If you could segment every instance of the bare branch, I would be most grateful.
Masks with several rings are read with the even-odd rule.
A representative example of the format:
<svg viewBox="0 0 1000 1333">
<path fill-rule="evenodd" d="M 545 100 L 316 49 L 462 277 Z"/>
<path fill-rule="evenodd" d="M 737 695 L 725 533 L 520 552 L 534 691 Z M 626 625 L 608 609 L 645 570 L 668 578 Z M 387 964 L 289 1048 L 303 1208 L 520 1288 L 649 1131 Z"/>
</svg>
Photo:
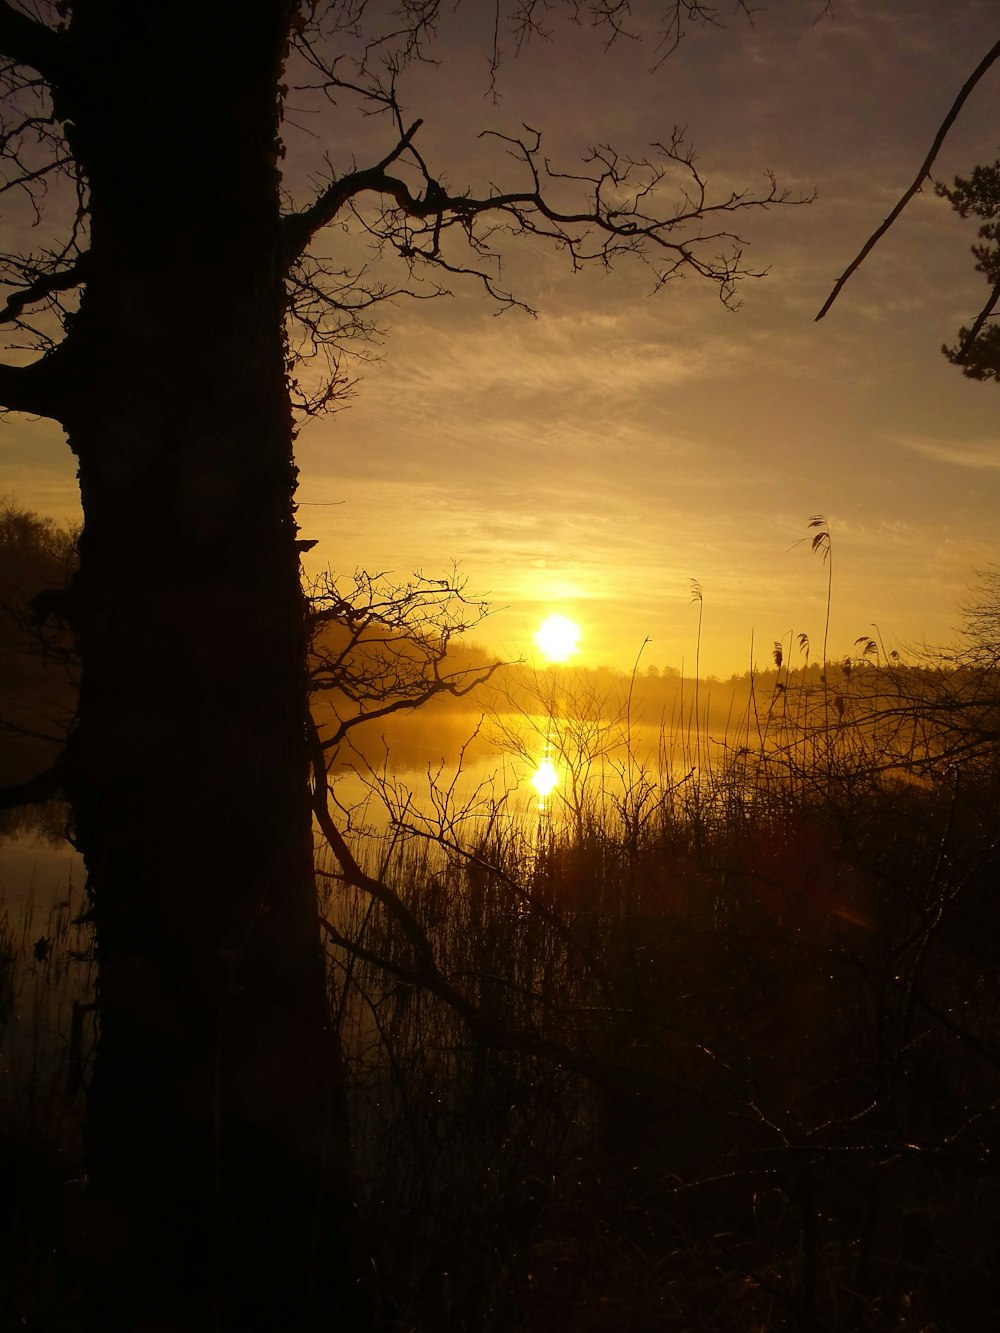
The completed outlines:
<svg viewBox="0 0 1000 1333">
<path fill-rule="evenodd" d="M 707 218 L 795 202 L 767 172 L 768 190 L 756 196 L 742 190 L 712 200 L 679 128 L 667 144 L 654 144 L 656 158 L 623 158 L 607 145 L 590 150 L 583 173 L 557 172 L 541 154 L 541 134 L 527 126 L 523 138 L 488 132 L 487 136 L 501 141 L 528 176 L 527 188 L 512 191 L 493 188 L 488 194 L 454 193 L 432 175 L 412 144 L 416 124 L 403 135 L 384 163 L 406 157 L 421 173 L 423 189 L 417 193 L 404 178 L 386 173 L 383 165 L 338 179 L 309 209 L 288 219 L 293 250 L 349 203 L 375 239 L 392 247 L 407 263 L 424 263 L 449 273 L 478 277 L 492 295 L 506 305 L 522 304 L 495 284 L 501 258 L 490 240 L 498 229 L 515 236 L 532 235 L 551 241 L 569 256 L 574 269 L 594 261 L 610 268 L 616 259 L 629 254 L 654 267 L 656 291 L 680 271 L 691 270 L 717 284 L 724 303 L 734 305 L 734 289 L 740 278 L 757 275 L 743 265 L 740 241 L 729 229 L 709 230 L 701 226 Z M 580 208 L 557 205 L 548 192 L 567 183 L 586 200 Z M 669 184 L 668 173 L 680 173 L 680 196 L 670 208 L 658 208 L 659 198 Z M 474 258 L 457 262 L 445 252 L 445 243 L 456 232 Z M 376 217 L 364 223 L 358 200 L 367 193 L 379 196 L 382 202 Z M 486 233 L 479 229 L 480 218 L 498 218 Z"/>
<path fill-rule="evenodd" d="M 69 268 L 55 271 L 40 272 L 21 289 L 10 296 L 0 311 L 0 324 L 18 320 L 26 307 L 44 300 L 55 294 L 75 289 L 86 280 L 87 257 L 84 253 Z"/>
<path fill-rule="evenodd" d="M 299 67 L 294 91 L 324 98 L 336 108 L 349 101 L 366 117 L 387 117 L 394 129 L 392 147 L 372 166 L 332 167 L 309 202 L 298 201 L 282 220 L 293 353 L 328 367 L 321 383 L 308 366 L 298 405 L 311 414 L 339 401 L 352 387 L 343 374 L 345 359 L 360 347 L 363 360 L 380 332 L 369 312 L 377 301 L 407 295 L 424 299 L 448 293 L 457 278 L 474 280 L 500 308 L 534 311 L 504 280 L 503 240 L 534 236 L 554 246 L 577 269 L 591 263 L 610 268 L 623 257 L 649 265 L 654 293 L 675 277 L 691 272 L 714 284 L 725 306 L 736 309 L 738 282 L 764 272 L 745 263 L 742 243 L 722 215 L 809 200 L 790 198 L 768 171 L 764 189 L 711 195 L 678 128 L 668 142 L 652 144 L 648 157 L 625 157 L 606 144 L 589 149 L 581 172 L 560 171 L 542 154 L 540 133 L 526 126 L 522 135 L 486 134 L 504 147 L 520 180 L 458 189 L 426 161 L 416 145 L 421 122 L 404 112 L 396 85 L 409 64 L 431 62 L 430 45 L 444 14 L 439 0 L 408 0 L 390 14 L 375 13 L 365 0 L 343 0 L 335 6 L 316 5 L 292 35 Z M 603 31 L 608 43 L 640 37 L 631 25 L 628 0 L 492 0 L 485 54 L 492 93 L 501 63 L 529 40 L 548 40 L 548 21 L 559 9 L 570 22 Z M 351 301 L 349 273 L 309 251 L 321 230 L 333 224 L 370 241 L 376 258 L 394 254 L 406 267 L 400 284 L 364 284 L 360 305 Z M 687 25 L 720 23 L 720 9 L 697 0 L 671 0 L 656 13 L 661 41 L 654 52 L 657 65 L 679 42 Z M 750 7 L 742 0 L 734 8 L 751 21 Z"/>
<path fill-rule="evenodd" d="M 497 662 L 460 665 L 448 659 L 453 640 L 478 625 L 487 613 L 486 604 L 470 602 L 457 578 L 434 580 L 418 575 L 411 582 L 399 587 L 386 584 L 380 575 L 357 572 L 351 588 L 344 592 L 329 571 L 310 588 L 313 630 L 310 669 L 312 692 L 327 704 L 334 720 L 332 733 L 321 740 L 323 751 L 334 751 L 354 728 L 401 712 L 409 712 L 444 694 L 461 699 L 489 680 L 503 663 Z"/>
<path fill-rule="evenodd" d="M 56 359 L 58 353 L 51 353 L 24 367 L 0 363 L 0 411 L 14 411 L 61 420 L 66 406 L 66 394 L 61 370 Z"/>
<path fill-rule="evenodd" d="M 316 727 L 310 721 L 309 728 L 313 774 L 313 808 L 317 823 L 342 869 L 347 882 L 370 895 L 385 906 L 400 925 L 414 952 L 417 971 L 422 983 L 468 1018 L 474 1015 L 473 1006 L 448 983 L 438 967 L 432 946 L 424 930 L 411 911 L 393 890 L 364 871 L 354 856 L 329 811 L 329 790 L 323 749 Z M 330 931 L 329 923 L 323 922 Z"/>
<path fill-rule="evenodd" d="M 286 277 L 287 315 L 290 358 L 289 368 L 293 405 L 308 416 L 315 416 L 350 397 L 355 382 L 344 368 L 348 357 L 356 361 L 375 360 L 380 331 L 375 312 L 382 304 L 402 298 L 425 300 L 448 294 L 439 285 L 422 292 L 404 284 L 393 285 L 369 278 L 367 265 L 355 270 L 338 266 L 332 258 L 311 253 L 302 255 Z"/>
<path fill-rule="evenodd" d="M 929 177 L 930 169 L 946 137 L 969 95 L 982 77 L 1000 57 L 1000 40 L 990 50 L 966 81 L 941 124 L 929 150 L 913 182 L 900 199 L 890 214 L 869 238 L 853 261 L 848 266 L 836 282 L 830 294 L 815 318 L 821 320 L 834 303 L 843 287 L 881 238 L 890 228 L 913 197 Z"/>
<path fill-rule="evenodd" d="M 41 803 L 62 797 L 65 776 L 63 759 L 59 758 L 49 769 L 25 781 L 0 788 L 0 810 L 8 810 Z"/>
<path fill-rule="evenodd" d="M 383 906 L 400 927 L 413 952 L 412 966 L 407 967 L 369 951 L 345 936 L 324 916 L 319 920 L 329 938 L 339 946 L 415 986 L 422 987 L 450 1006 L 468 1025 L 477 1038 L 492 1046 L 522 1050 L 598 1076 L 606 1067 L 592 1058 L 556 1042 L 525 1031 L 515 1031 L 500 1023 L 456 987 L 441 970 L 428 935 L 412 911 L 391 887 L 363 870 L 329 812 L 326 772 L 318 736 L 313 727 L 311 734 L 313 751 L 314 811 L 319 826 L 341 869 L 344 882 L 369 895 Z"/>
<path fill-rule="evenodd" d="M 391 194 L 403 184 L 385 175 L 386 168 L 404 153 L 422 123 L 419 118 L 409 128 L 390 152 L 372 168 L 351 173 L 330 185 L 307 210 L 284 217 L 285 252 L 290 263 L 299 257 L 317 231 L 334 219 L 349 200 L 365 190 Z"/>
<path fill-rule="evenodd" d="M 44 223 L 42 235 L 60 238 L 39 252 L 0 255 L 0 283 L 11 289 L 0 319 L 27 336 L 20 342 L 7 341 L 10 350 L 46 352 L 55 346 L 69 308 L 60 298 L 77 287 L 76 266 L 79 262 L 87 223 L 86 189 L 82 169 L 68 145 L 63 123 L 70 117 L 67 89 L 71 83 L 72 47 L 70 33 L 49 26 L 0 0 L 0 194 L 18 194 L 31 212 L 35 226 Z M 31 5 L 56 21 L 57 4 Z M 30 319 L 24 313 L 34 306 Z"/>
</svg>

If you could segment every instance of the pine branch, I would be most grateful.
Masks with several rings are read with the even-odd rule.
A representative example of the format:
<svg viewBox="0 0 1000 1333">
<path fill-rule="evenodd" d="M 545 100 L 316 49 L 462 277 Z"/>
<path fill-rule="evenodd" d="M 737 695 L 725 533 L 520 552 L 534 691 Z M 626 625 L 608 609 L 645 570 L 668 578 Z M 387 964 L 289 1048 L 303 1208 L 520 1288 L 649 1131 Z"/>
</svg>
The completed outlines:
<svg viewBox="0 0 1000 1333">
<path fill-rule="evenodd" d="M 977 340 L 987 320 L 992 314 L 1000 299 L 1000 281 L 994 285 L 990 296 L 957 350 L 953 354 L 947 353 L 956 365 L 963 366 L 968 363 L 970 351 Z"/>
</svg>

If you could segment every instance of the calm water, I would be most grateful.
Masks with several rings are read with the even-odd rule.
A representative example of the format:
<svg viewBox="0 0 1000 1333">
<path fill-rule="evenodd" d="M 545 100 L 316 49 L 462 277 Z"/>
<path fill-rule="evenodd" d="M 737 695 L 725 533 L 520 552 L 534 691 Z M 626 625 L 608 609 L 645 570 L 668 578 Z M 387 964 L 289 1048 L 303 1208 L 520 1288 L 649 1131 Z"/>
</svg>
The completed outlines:
<svg viewBox="0 0 1000 1333">
<path fill-rule="evenodd" d="M 417 828 L 456 821 L 474 824 L 504 813 L 518 819 L 538 812 L 539 796 L 531 784 L 532 775 L 548 754 L 560 780 L 546 803 L 550 817 L 557 818 L 571 806 L 584 786 L 593 801 L 612 800 L 644 774 L 653 779 L 658 774 L 659 729 L 644 726 L 634 727 L 631 754 L 609 733 L 580 731 L 562 739 L 563 758 L 546 718 L 521 718 L 521 732 L 509 738 L 510 746 L 502 752 L 480 738 L 459 764 L 454 757 L 391 769 L 388 761 L 332 774 L 331 782 L 341 825 L 349 830 L 384 832 L 396 819 Z M 18 941 L 47 933 L 50 914 L 73 893 L 81 899 L 84 881 L 82 858 L 66 843 L 30 833 L 0 838 L 0 920 L 6 914 L 8 928 Z M 688 761 L 684 754 L 666 754 L 667 769 L 679 776 Z M 572 728 L 571 721 L 555 724 Z"/>
<path fill-rule="evenodd" d="M 367 768 L 359 760 L 355 769 L 333 773 L 331 781 L 342 827 L 383 831 L 396 819 L 418 825 L 455 819 L 482 820 L 503 812 L 518 818 L 537 812 L 539 797 L 531 783 L 532 774 L 547 756 L 554 764 L 559 780 L 546 805 L 552 818 L 572 804 L 584 787 L 593 801 L 612 800 L 643 776 L 656 780 L 660 759 L 675 777 L 686 771 L 691 756 L 678 748 L 663 754 L 658 727 L 634 726 L 628 750 L 608 725 L 561 720 L 551 723 L 542 716 L 516 719 L 518 729 L 505 738 L 479 736 L 460 761 L 456 756 L 392 767 L 389 756 Z M 71 892 L 82 893 L 84 875 L 81 857 L 66 843 L 30 833 L 0 838 L 0 918 L 6 913 L 9 929 L 17 938 L 45 931 L 48 916 Z"/>
<path fill-rule="evenodd" d="M 82 859 L 65 840 L 54 841 L 37 834 L 21 834 L 10 837 L 0 837 L 0 920 L 6 914 L 8 929 L 16 941 L 29 937 L 38 938 L 33 932 L 47 933 L 53 910 L 72 896 L 82 900 L 84 873 Z"/>
<path fill-rule="evenodd" d="M 363 859 L 373 856 L 377 864 L 387 844 L 410 838 L 469 845 L 478 841 L 501 821 L 510 818 L 529 839 L 535 837 L 543 815 L 547 826 L 569 820 L 585 789 L 589 805 L 612 810 L 626 788 L 657 777 L 659 736 L 653 728 L 635 729 L 630 753 L 609 734 L 583 731 L 560 739 L 542 719 L 536 719 L 501 752 L 480 739 L 461 758 L 390 770 L 389 765 L 335 773 L 331 778 L 338 823 Z M 72 1059 L 70 1037 L 76 1007 L 91 1000 L 93 976 L 87 928 L 72 925 L 85 908 L 83 859 L 65 842 L 34 833 L 0 837 L 0 962 L 9 961 L 14 967 L 0 970 L 0 1099 L 12 1106 L 21 1088 L 49 1084 L 59 1096 L 71 1078 Z M 546 756 L 554 764 L 559 782 L 544 804 L 530 779 Z M 679 774 L 688 756 L 666 757 L 668 769 Z M 89 1019 L 75 1014 L 86 1044 L 92 1036 Z"/>
<path fill-rule="evenodd" d="M 392 772 L 385 766 L 333 774 L 332 791 L 344 829 L 383 835 L 393 824 L 428 832 L 453 825 L 470 831 L 503 815 L 520 820 L 538 815 L 541 799 L 531 780 L 544 762 L 550 764 L 559 781 L 542 805 L 551 819 L 566 818 L 585 797 L 590 805 L 612 809 L 625 792 L 645 782 L 658 782 L 661 761 L 675 779 L 689 768 L 685 754 L 661 754 L 659 729 L 635 727 L 630 748 L 608 736 L 580 734 L 559 738 L 539 723 L 516 739 L 505 753 L 480 746 L 459 764 L 438 762 Z"/>
</svg>

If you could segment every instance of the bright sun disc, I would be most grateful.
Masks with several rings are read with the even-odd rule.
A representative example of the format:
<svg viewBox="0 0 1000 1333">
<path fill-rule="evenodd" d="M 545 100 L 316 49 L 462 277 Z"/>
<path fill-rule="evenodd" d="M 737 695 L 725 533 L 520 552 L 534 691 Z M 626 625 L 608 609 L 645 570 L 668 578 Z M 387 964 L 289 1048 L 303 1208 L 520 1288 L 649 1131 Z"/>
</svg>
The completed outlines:
<svg viewBox="0 0 1000 1333">
<path fill-rule="evenodd" d="M 532 785 L 543 802 L 551 793 L 559 783 L 559 777 L 557 769 L 550 759 L 546 758 L 541 760 L 530 780 Z"/>
<path fill-rule="evenodd" d="M 561 663 L 566 661 L 577 652 L 581 635 L 580 626 L 575 622 L 562 614 L 552 614 L 545 619 L 534 636 L 534 642 L 546 659 L 551 662 Z"/>
</svg>

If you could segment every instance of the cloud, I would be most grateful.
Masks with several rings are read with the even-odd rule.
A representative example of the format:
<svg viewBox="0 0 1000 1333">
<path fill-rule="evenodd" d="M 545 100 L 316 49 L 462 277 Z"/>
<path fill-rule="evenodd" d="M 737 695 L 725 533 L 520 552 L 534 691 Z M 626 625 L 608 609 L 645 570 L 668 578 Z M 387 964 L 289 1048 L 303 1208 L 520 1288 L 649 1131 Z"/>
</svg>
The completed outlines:
<svg viewBox="0 0 1000 1333">
<path fill-rule="evenodd" d="M 535 322 L 506 315 L 503 324 L 481 319 L 462 324 L 459 337 L 454 324 L 416 331 L 396 330 L 391 368 L 382 380 L 388 393 L 414 407 L 429 399 L 486 399 L 500 396 L 513 407 L 542 394 L 575 401 L 604 399 L 609 393 L 642 393 L 690 378 L 710 364 L 711 354 L 703 339 L 668 341 L 663 338 L 662 320 L 651 319 L 641 308 L 621 308 L 615 309 L 586 309 L 563 315 L 543 314 Z M 420 340 L 419 356 L 409 356 L 415 336 Z"/>
<path fill-rule="evenodd" d="M 889 437 L 891 443 L 942 465 L 992 472 L 1000 472 L 1000 440 L 994 438 L 962 442 L 951 439 L 896 435 Z"/>
</svg>

